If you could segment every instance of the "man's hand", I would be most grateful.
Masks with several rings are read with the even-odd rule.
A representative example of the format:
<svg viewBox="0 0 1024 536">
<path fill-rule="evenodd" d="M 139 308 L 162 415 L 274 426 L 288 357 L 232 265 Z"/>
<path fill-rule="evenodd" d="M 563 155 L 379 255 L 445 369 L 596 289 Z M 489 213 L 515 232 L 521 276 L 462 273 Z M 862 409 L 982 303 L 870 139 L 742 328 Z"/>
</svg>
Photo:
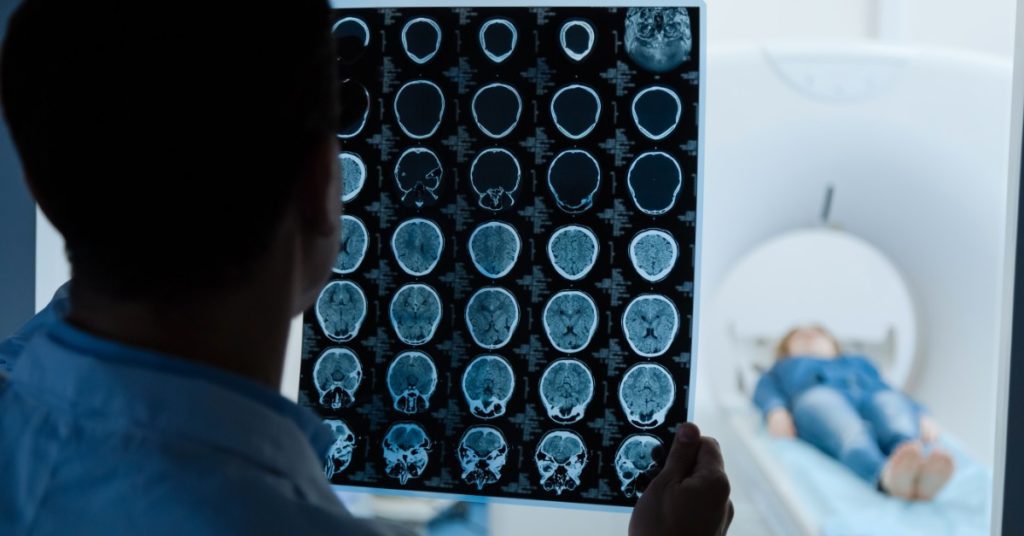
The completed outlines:
<svg viewBox="0 0 1024 536">
<path fill-rule="evenodd" d="M 777 408 L 770 411 L 767 417 L 767 428 L 770 435 L 781 438 L 792 438 L 796 436 L 796 428 L 791 414 L 784 408 Z"/>
<path fill-rule="evenodd" d="M 630 521 L 629 536 L 716 536 L 725 535 L 735 513 L 730 499 L 730 484 L 724 469 L 723 458 L 717 441 L 709 437 L 701 437 L 699 429 L 691 423 L 685 423 L 678 429 L 662 470 L 649 484 L 635 507 Z"/>
</svg>

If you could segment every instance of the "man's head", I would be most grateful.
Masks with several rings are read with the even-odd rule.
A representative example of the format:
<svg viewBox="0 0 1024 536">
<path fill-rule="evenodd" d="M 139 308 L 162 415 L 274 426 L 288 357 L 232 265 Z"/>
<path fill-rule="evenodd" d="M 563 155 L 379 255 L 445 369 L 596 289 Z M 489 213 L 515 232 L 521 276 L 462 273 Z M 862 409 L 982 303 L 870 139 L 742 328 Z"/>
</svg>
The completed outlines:
<svg viewBox="0 0 1024 536">
<path fill-rule="evenodd" d="M 337 246 L 340 206 L 334 135 L 339 114 L 329 9 L 324 0 L 297 0 L 249 4 L 189 1 L 168 3 L 131 0 L 26 0 L 11 20 L 0 64 L 0 98 L 31 189 L 44 212 L 65 237 L 75 284 L 123 301 L 169 301 L 232 287 L 269 256 L 273 244 L 287 243 L 305 294 L 312 294 L 327 274 Z"/>
</svg>

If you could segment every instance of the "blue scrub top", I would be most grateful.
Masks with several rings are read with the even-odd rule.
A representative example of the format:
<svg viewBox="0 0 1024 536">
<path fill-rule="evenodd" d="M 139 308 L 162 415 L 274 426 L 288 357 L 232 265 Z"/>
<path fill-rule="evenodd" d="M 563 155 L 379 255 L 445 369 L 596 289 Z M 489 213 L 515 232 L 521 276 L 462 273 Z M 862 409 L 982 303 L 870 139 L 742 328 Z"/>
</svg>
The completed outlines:
<svg viewBox="0 0 1024 536">
<path fill-rule="evenodd" d="M 0 535 L 39 534 L 333 534 L 357 536 L 395 534 L 395 528 L 352 517 L 337 500 L 323 474 L 324 454 L 332 441 L 331 433 L 316 415 L 249 379 L 198 363 L 129 346 L 89 334 L 62 320 L 68 305 L 62 289 L 51 304 L 11 338 L 0 343 Z"/>
</svg>

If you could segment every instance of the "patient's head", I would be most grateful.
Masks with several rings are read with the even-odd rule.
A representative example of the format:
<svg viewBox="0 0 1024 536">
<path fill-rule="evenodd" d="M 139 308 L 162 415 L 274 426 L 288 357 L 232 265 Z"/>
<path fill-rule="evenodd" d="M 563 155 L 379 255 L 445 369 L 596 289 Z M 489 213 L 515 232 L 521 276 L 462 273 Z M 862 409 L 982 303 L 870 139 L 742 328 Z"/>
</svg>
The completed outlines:
<svg viewBox="0 0 1024 536">
<path fill-rule="evenodd" d="M 838 342 L 830 332 L 821 326 L 803 326 L 792 329 L 784 336 L 777 347 L 776 356 L 778 360 L 793 356 L 814 357 L 828 359 L 836 357 L 840 351 Z"/>
</svg>

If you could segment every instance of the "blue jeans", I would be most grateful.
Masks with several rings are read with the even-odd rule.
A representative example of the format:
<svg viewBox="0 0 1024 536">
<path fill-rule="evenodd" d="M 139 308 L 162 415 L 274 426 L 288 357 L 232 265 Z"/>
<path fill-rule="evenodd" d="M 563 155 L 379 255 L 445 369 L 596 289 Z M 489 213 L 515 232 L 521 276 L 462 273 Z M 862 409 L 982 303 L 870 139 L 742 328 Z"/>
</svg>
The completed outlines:
<svg viewBox="0 0 1024 536">
<path fill-rule="evenodd" d="M 792 413 L 798 436 L 846 466 L 863 479 L 873 485 L 877 483 L 888 456 L 899 444 L 920 438 L 919 411 L 905 394 L 892 390 L 884 390 L 864 395 L 858 405 L 834 387 L 818 386 L 807 390 L 798 397 L 793 404 Z"/>
</svg>

